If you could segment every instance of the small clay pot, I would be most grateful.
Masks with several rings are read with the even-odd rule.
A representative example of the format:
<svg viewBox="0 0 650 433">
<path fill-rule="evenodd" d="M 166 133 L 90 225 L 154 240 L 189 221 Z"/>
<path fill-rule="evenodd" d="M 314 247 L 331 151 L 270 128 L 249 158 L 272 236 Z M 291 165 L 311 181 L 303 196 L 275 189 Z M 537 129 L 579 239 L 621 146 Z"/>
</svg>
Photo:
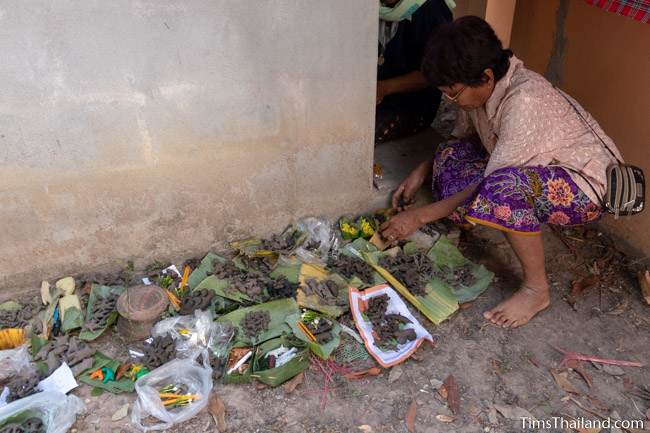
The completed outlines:
<svg viewBox="0 0 650 433">
<path fill-rule="evenodd" d="M 118 332 L 127 340 L 130 341 L 143 340 L 149 337 L 152 327 L 167 307 L 169 302 L 165 291 L 160 287 L 153 285 L 138 285 L 127 289 L 120 296 L 117 302 L 117 310 L 120 315 L 117 325 Z"/>
</svg>

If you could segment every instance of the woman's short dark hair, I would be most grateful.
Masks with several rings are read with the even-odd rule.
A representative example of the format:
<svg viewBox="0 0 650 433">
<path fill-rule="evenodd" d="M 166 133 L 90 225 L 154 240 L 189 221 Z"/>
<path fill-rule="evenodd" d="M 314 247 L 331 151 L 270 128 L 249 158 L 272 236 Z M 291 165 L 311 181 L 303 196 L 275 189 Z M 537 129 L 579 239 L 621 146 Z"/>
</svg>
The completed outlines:
<svg viewBox="0 0 650 433">
<path fill-rule="evenodd" d="M 437 87 L 448 86 L 459 83 L 471 86 L 478 86 L 485 82 L 487 77 L 483 74 L 485 69 L 492 69 L 496 82 L 506 74 L 509 67 L 512 51 L 503 48 L 502 44 L 489 24 L 481 18 L 473 16 L 464 16 L 451 23 L 441 26 L 431 37 L 428 43 L 423 60 L 422 69 L 425 76 L 432 85 Z"/>
</svg>

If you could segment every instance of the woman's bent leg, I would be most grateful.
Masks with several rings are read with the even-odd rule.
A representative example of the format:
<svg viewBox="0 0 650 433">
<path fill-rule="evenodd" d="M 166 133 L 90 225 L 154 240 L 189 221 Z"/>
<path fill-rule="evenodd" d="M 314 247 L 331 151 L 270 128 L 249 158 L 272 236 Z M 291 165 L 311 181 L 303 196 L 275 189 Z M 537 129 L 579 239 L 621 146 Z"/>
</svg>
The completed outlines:
<svg viewBox="0 0 650 433">
<path fill-rule="evenodd" d="M 500 326 L 515 327 L 525 324 L 536 314 L 549 305 L 548 283 L 544 265 L 544 252 L 540 226 L 544 223 L 569 226 L 583 224 L 597 219 L 600 215 L 600 209 L 576 185 L 566 171 L 558 167 L 526 167 L 520 168 L 511 167 L 498 170 L 486 177 L 478 188 L 476 196 L 464 218 L 474 223 L 486 225 L 504 231 L 523 268 L 524 274 L 524 281 L 521 289 L 510 298 L 485 313 L 485 318 Z"/>
<path fill-rule="evenodd" d="M 485 318 L 500 326 L 509 327 L 517 327 L 525 324 L 539 312 L 548 307 L 550 302 L 549 287 L 546 274 L 542 236 L 530 236 L 513 233 L 506 233 L 507 238 L 522 266 L 524 274 L 524 280 L 521 288 L 511 297 L 484 313 Z"/>
</svg>

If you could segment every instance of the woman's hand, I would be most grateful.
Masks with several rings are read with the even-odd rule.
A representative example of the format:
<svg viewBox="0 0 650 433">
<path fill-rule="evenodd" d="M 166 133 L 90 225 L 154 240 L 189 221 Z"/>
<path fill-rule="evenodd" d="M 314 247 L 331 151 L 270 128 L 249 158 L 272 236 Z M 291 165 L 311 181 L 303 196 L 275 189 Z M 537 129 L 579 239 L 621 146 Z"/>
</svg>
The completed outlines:
<svg viewBox="0 0 650 433">
<path fill-rule="evenodd" d="M 431 167 L 432 161 L 425 161 L 419 165 L 402 181 L 393 194 L 392 199 L 392 207 L 400 212 L 405 210 L 406 206 L 412 203 L 418 190 L 422 185 Z"/>
<path fill-rule="evenodd" d="M 384 98 L 384 97 L 388 95 L 389 93 L 389 87 L 386 81 L 377 81 L 376 103 L 376 105 L 380 105 Z"/>
<path fill-rule="evenodd" d="M 424 223 L 421 218 L 420 209 L 411 209 L 394 216 L 380 227 L 381 232 L 383 237 L 391 243 L 400 240 L 404 239 L 420 228 Z"/>
</svg>

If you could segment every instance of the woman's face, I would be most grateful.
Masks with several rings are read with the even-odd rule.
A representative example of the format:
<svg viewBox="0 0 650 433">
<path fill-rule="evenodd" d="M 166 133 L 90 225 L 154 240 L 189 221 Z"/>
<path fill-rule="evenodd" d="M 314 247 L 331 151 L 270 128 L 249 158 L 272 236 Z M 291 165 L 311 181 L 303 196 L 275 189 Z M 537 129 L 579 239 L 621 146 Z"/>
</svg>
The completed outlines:
<svg viewBox="0 0 650 433">
<path fill-rule="evenodd" d="M 471 86 L 460 83 L 456 83 L 452 85 L 438 87 L 448 101 L 452 102 L 459 106 L 463 110 L 468 111 L 482 107 L 487 101 L 491 95 L 494 89 L 494 75 L 491 69 L 486 69 L 484 72 L 486 79 L 483 83 L 477 86 Z"/>
</svg>

